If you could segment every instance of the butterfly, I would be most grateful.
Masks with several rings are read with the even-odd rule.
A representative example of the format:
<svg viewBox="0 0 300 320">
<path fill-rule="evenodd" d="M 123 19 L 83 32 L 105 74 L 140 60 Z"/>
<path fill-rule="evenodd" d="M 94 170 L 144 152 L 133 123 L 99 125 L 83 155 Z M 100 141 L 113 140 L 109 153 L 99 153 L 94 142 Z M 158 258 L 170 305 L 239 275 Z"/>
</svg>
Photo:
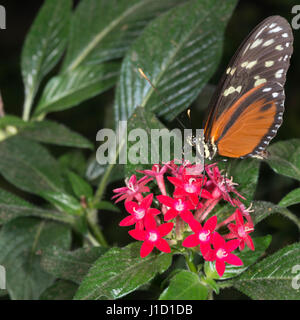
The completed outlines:
<svg viewBox="0 0 300 320">
<path fill-rule="evenodd" d="M 265 157 L 265 150 L 271 140 L 276 134 L 282 123 L 284 108 L 284 86 L 286 79 L 286 74 L 290 64 L 290 60 L 293 50 L 293 34 L 289 24 L 282 16 L 270 16 L 257 25 L 240 46 L 231 60 L 208 107 L 208 113 L 204 127 L 204 154 L 205 158 L 211 159 L 216 155 L 233 158 L 243 158 L 252 157 L 261 159 Z"/>
</svg>

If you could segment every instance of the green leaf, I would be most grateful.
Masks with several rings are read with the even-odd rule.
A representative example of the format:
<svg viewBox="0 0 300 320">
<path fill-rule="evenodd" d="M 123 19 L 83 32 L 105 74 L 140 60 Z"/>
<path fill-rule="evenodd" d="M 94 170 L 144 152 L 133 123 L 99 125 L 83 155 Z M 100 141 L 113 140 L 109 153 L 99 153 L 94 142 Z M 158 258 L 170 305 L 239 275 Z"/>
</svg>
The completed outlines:
<svg viewBox="0 0 300 320">
<path fill-rule="evenodd" d="M 232 281 L 234 287 L 255 300 L 300 300 L 299 279 L 300 243 L 296 243 L 280 250 L 251 267 L 237 278 Z"/>
<path fill-rule="evenodd" d="M 40 196 L 41 196 L 52 204 L 59 210 L 63 212 L 66 212 L 72 215 L 80 215 L 83 213 L 83 209 L 80 203 L 77 199 L 70 195 L 62 192 L 48 191 L 46 192 L 40 192 Z"/>
<path fill-rule="evenodd" d="M 85 138 L 79 134 L 71 130 L 65 126 L 56 122 L 47 120 L 43 120 L 43 121 L 27 123 L 26 127 L 25 127 L 20 131 L 20 135 L 32 140 L 40 142 L 71 147 L 86 148 L 93 149 L 93 144 Z"/>
<path fill-rule="evenodd" d="M 119 85 L 117 89 L 115 108 L 116 121 L 129 119 L 137 106 L 144 107 L 167 120 L 172 120 L 196 98 L 203 87 L 213 74 L 220 60 L 224 29 L 236 3 L 235 0 L 224 1 L 212 0 L 192 0 L 169 11 L 149 24 L 141 36 L 132 46 L 124 59 L 121 70 Z M 155 90 L 137 71 L 140 67 L 156 88 L 161 92 L 159 96 Z"/>
<path fill-rule="evenodd" d="M 60 192 L 64 190 L 64 182 L 61 175 L 61 169 L 56 161 L 44 147 L 33 141 L 17 136 L 13 136 L 0 143 L 0 173 L 11 183 L 22 190 L 39 195 L 43 192 L 52 191 Z"/>
<path fill-rule="evenodd" d="M 94 182 L 92 183 L 94 184 L 98 184 L 99 180 L 108 168 L 108 165 L 102 165 L 98 163 L 96 159 L 93 159 L 88 163 L 85 175 L 88 181 Z M 120 180 L 124 180 L 125 178 L 125 174 L 124 165 L 118 164 L 116 164 L 112 170 L 110 175 L 109 178 L 109 183 L 114 182 Z"/>
<path fill-rule="evenodd" d="M 115 205 L 111 202 L 107 201 L 101 201 L 95 205 L 95 207 L 96 209 L 109 211 L 116 212 L 120 212 L 120 209 Z"/>
<path fill-rule="evenodd" d="M 247 199 L 248 203 L 253 199 L 257 184 L 258 180 L 260 163 L 257 159 L 245 159 L 241 160 L 237 159 L 235 160 L 228 160 L 231 161 L 227 164 L 226 162 L 223 166 L 229 177 L 233 176 L 233 181 L 239 184 L 236 186 L 236 190 Z"/>
<path fill-rule="evenodd" d="M 4 225 L 0 233 L 0 264 L 6 268 L 6 282 L 8 291 L 11 299 L 29 300 L 38 299 L 40 295 L 53 281 L 53 277 L 44 271 L 40 265 L 40 256 L 42 252 L 54 246 L 68 249 L 71 241 L 71 236 L 69 228 L 63 225 L 52 222 L 48 222 L 33 218 L 18 218 Z"/>
<path fill-rule="evenodd" d="M 71 282 L 62 280 L 58 280 L 51 286 L 43 292 L 39 299 L 40 300 L 72 300 L 74 295 L 75 295 L 77 289 L 77 285 Z"/>
<path fill-rule="evenodd" d="M 281 141 L 274 144 L 269 147 L 268 150 L 270 153 L 269 159 L 265 160 L 276 173 L 296 179 L 300 181 L 300 139 L 289 139 L 291 140 Z"/>
<path fill-rule="evenodd" d="M 22 120 L 22 119 L 16 116 L 6 114 L 5 116 L 0 118 L 0 129 L 2 130 L 6 130 L 8 126 L 9 127 L 23 128 L 26 124 L 26 122 Z"/>
<path fill-rule="evenodd" d="M 107 248 L 97 247 L 91 248 L 82 248 L 72 251 L 65 251 L 61 249 L 56 248 L 53 250 L 49 250 L 45 252 L 42 256 L 41 264 L 44 269 L 50 274 L 58 278 L 72 281 L 78 284 L 80 284 L 83 278 L 88 272 L 94 262 L 108 250 Z"/>
<path fill-rule="evenodd" d="M 181 156 L 182 152 L 182 148 L 179 146 L 183 144 L 180 137 L 174 135 L 174 140 L 170 138 L 170 144 L 171 148 L 169 157 L 166 159 L 162 159 L 162 153 L 163 145 L 161 148 L 159 141 L 157 144 L 148 137 L 152 137 L 152 130 L 155 129 L 160 130 L 161 137 L 160 141 L 163 139 L 168 139 L 170 136 L 170 131 L 157 119 L 153 113 L 141 107 L 137 107 L 128 122 L 128 133 L 133 132 L 134 129 L 138 129 L 142 128 L 147 134 L 147 145 L 142 147 L 146 150 L 145 154 L 142 150 L 139 150 L 139 142 L 133 141 L 135 142 L 127 141 L 127 148 L 128 160 L 125 168 L 126 176 L 127 177 L 131 176 L 132 174 L 136 174 L 136 170 L 142 170 L 147 168 L 151 169 L 153 161 L 152 156 L 156 157 L 158 160 L 154 162 L 166 162 L 174 158 L 174 145 L 179 147 L 179 152 Z M 140 163 L 135 163 L 131 161 L 131 154 L 135 160 L 138 156 Z M 141 137 L 140 141 L 143 139 Z"/>
<path fill-rule="evenodd" d="M 33 205 L 22 199 L 4 190 L 0 189 L 0 225 L 6 223 L 15 218 L 23 216 L 32 216 L 63 222 L 67 223 L 74 226 L 77 221 L 71 216 L 57 211 L 46 209 L 42 209 Z"/>
<path fill-rule="evenodd" d="M 91 198 L 93 195 L 93 190 L 91 186 L 82 178 L 78 175 L 71 171 L 68 171 L 68 177 L 75 195 L 76 195 L 79 200 L 82 196 L 83 196 L 87 198 Z"/>
<path fill-rule="evenodd" d="M 22 72 L 25 88 L 24 120 L 28 120 L 31 107 L 41 81 L 57 63 L 63 54 L 66 44 L 72 5 L 72 0 L 46 0 L 34 22 L 27 36 L 22 53 L 21 66 L 22 64 Z"/>
<path fill-rule="evenodd" d="M 254 264 L 264 253 L 271 243 L 272 237 L 269 235 L 263 237 L 253 238 L 255 249 L 255 251 L 250 250 L 246 245 L 244 250 L 235 254 L 243 261 L 243 266 L 237 266 L 226 264 L 226 268 L 224 273 L 221 279 L 223 280 L 234 277 L 238 275 L 248 269 L 250 265 Z M 207 278 L 220 279 L 215 268 L 215 263 L 206 261 L 204 267 Z"/>
<path fill-rule="evenodd" d="M 160 296 L 158 300 L 206 300 L 208 295 L 208 288 L 200 281 L 199 276 L 195 273 L 185 270 L 183 270 L 178 273 L 171 279 L 170 284 L 163 292 Z"/>
<path fill-rule="evenodd" d="M 154 17 L 165 11 L 178 3 L 184 2 L 186 0 L 133 0 L 129 1 L 125 0 L 86 0 L 80 2 L 75 11 L 71 25 L 69 46 L 63 66 L 63 71 L 73 71 L 81 65 L 97 65 L 102 62 L 122 57 L 132 43 L 141 33 L 145 25 Z"/>
<path fill-rule="evenodd" d="M 93 149 L 93 145 L 85 138 L 61 124 L 55 123 L 57 122 L 47 120 L 36 122 L 28 122 L 24 121 L 19 118 L 14 116 L 7 115 L 0 119 L 0 141 L 17 134 L 26 138 L 40 142 L 73 147 L 88 148 Z"/>
<path fill-rule="evenodd" d="M 297 225 L 297 226 L 300 231 L 300 219 L 290 211 L 288 209 L 278 205 L 273 204 L 273 203 L 262 201 L 254 201 L 253 204 L 252 208 L 253 212 L 251 212 L 251 216 L 255 225 L 272 214 L 277 213 L 278 213 L 287 218 Z"/>
<path fill-rule="evenodd" d="M 95 262 L 82 282 L 76 294 L 74 299 L 83 300 L 117 299 L 126 295 L 152 280 L 157 273 L 161 273 L 168 269 L 172 260 L 172 256 L 169 254 L 151 254 L 145 258 L 140 257 L 140 243 L 133 243 L 123 248 L 112 248 Z"/>
<path fill-rule="evenodd" d="M 283 197 L 279 203 L 279 206 L 286 207 L 296 204 L 300 203 L 300 188 L 298 188 L 293 190 L 284 197 Z"/>
<path fill-rule="evenodd" d="M 80 150 L 73 150 L 63 154 L 63 155 L 58 158 L 59 162 L 64 171 L 71 170 L 75 172 L 81 176 L 85 176 L 86 166 L 86 161 L 87 161 L 82 151 Z"/>
<path fill-rule="evenodd" d="M 35 112 L 35 116 L 45 113 L 68 109 L 79 104 L 83 101 L 93 97 L 111 88 L 116 82 L 119 74 L 120 64 L 118 63 L 106 63 L 94 66 L 82 66 L 73 71 L 55 77 L 50 80 L 46 86 L 39 101 Z"/>
</svg>

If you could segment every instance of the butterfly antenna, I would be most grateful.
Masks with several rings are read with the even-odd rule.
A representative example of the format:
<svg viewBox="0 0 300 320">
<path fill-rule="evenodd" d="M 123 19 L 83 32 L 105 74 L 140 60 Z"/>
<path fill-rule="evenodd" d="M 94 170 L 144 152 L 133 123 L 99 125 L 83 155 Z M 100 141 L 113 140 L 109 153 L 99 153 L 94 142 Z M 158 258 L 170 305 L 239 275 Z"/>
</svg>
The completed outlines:
<svg viewBox="0 0 300 320">
<path fill-rule="evenodd" d="M 141 68 L 138 68 L 138 70 L 141 76 L 148 82 L 158 95 L 161 99 L 164 105 L 168 108 L 171 106 L 167 104 L 164 98 L 160 92 L 154 85 Z M 176 119 L 183 129 L 187 129 L 186 128 L 182 121 L 176 117 Z"/>
</svg>

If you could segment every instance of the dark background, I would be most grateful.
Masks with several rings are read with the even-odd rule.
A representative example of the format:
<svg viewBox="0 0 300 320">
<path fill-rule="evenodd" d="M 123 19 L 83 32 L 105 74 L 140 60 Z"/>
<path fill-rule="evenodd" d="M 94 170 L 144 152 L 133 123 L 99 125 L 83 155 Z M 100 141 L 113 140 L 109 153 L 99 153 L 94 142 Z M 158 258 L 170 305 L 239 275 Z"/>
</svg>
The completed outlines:
<svg viewBox="0 0 300 320">
<path fill-rule="evenodd" d="M 0 88 L 4 102 L 6 113 L 21 116 L 24 96 L 22 80 L 20 72 L 20 56 L 23 42 L 31 24 L 38 10 L 43 2 L 42 0 L 30 0 L 24 1 L 10 0 L 0 1 L 0 5 L 5 5 L 7 17 L 7 30 L 0 30 Z M 227 28 L 222 61 L 215 75 L 211 80 L 211 84 L 216 84 L 230 59 L 241 42 L 256 25 L 265 18 L 271 15 L 280 15 L 285 17 L 290 23 L 294 15 L 291 11 L 293 6 L 297 4 L 297 1 L 285 0 L 240 0 Z M 98 97 L 89 100 L 77 107 L 63 112 L 52 113 L 48 117 L 59 122 L 62 122 L 74 130 L 81 133 L 95 143 L 96 132 L 104 126 L 103 119 L 103 111 L 106 113 L 111 112 L 114 91 L 110 90 Z M 300 90 L 299 85 L 300 55 L 300 30 L 294 30 L 294 53 L 291 60 L 291 65 L 288 73 L 286 87 L 286 108 L 283 125 L 274 141 L 296 138 L 300 138 Z M 256 198 L 276 203 L 289 191 L 299 186 L 298 182 L 275 174 L 266 165 L 262 163 L 260 178 L 256 194 Z M 296 227 L 285 219 L 279 216 L 272 216 L 260 224 L 256 231 L 257 235 L 271 233 L 273 237 L 272 245 L 269 250 L 271 252 L 298 240 L 298 235 Z M 199 98 L 192 108 L 192 120 L 194 128 L 202 125 L 203 112 L 198 110 L 198 106 L 207 103 Z M 116 237 L 112 236 L 111 232 L 121 232 L 110 224 L 104 232 L 109 240 L 116 241 Z M 233 297 L 234 291 L 225 290 L 219 298 Z M 298 206 L 290 207 L 294 213 L 300 216 Z M 62 149 L 53 149 L 53 153 L 61 153 Z M 243 297 L 238 293 L 236 293 L 238 298 Z M 186 116 L 181 114 L 180 118 Z"/>
</svg>

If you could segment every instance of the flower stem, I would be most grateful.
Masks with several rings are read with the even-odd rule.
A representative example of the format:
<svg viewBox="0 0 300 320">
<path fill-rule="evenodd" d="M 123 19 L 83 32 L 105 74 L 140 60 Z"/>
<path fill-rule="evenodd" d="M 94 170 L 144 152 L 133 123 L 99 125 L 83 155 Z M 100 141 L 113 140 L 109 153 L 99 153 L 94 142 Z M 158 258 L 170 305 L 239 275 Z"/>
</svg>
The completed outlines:
<svg viewBox="0 0 300 320">
<path fill-rule="evenodd" d="M 104 175 L 103 176 L 96 192 L 93 200 L 93 204 L 97 204 L 98 203 L 102 200 L 103 194 L 105 190 L 106 186 L 107 185 L 110 174 L 115 164 L 110 164 L 106 170 Z"/>
<path fill-rule="evenodd" d="M 93 221 L 89 215 L 87 217 L 87 221 L 89 226 L 93 233 L 93 235 L 96 239 L 100 246 L 107 247 L 108 247 L 108 244 L 101 230 L 98 225 L 97 221 Z"/>
<path fill-rule="evenodd" d="M 214 300 L 213 295 L 213 290 L 211 289 L 210 291 L 209 289 L 208 296 L 207 300 Z"/>
<path fill-rule="evenodd" d="M 186 263 L 188 267 L 191 272 L 198 273 L 197 270 L 197 269 L 193 261 L 193 258 L 194 256 L 192 252 L 190 252 L 184 255 L 185 257 Z"/>
<path fill-rule="evenodd" d="M 93 235 L 96 239 L 99 244 L 100 245 L 104 247 L 108 247 L 108 244 L 98 224 L 97 211 L 98 210 L 93 209 L 89 209 L 87 210 L 87 214 L 86 216 L 88 225 L 93 233 Z"/>
<path fill-rule="evenodd" d="M 116 153 L 115 155 L 115 159 L 110 159 L 112 160 L 108 167 L 107 168 L 103 176 L 94 196 L 93 203 L 93 204 L 97 204 L 98 203 L 102 200 L 103 194 L 105 190 L 108 183 L 109 177 L 114 167 L 120 152 L 125 142 L 125 139 L 123 139 L 120 143 Z"/>
<path fill-rule="evenodd" d="M 27 97 L 25 101 L 24 107 L 23 110 L 23 114 L 22 118 L 24 121 L 28 121 L 30 116 L 31 106 L 32 108 L 33 96 L 33 92 L 30 92 L 30 93 Z"/>
</svg>

